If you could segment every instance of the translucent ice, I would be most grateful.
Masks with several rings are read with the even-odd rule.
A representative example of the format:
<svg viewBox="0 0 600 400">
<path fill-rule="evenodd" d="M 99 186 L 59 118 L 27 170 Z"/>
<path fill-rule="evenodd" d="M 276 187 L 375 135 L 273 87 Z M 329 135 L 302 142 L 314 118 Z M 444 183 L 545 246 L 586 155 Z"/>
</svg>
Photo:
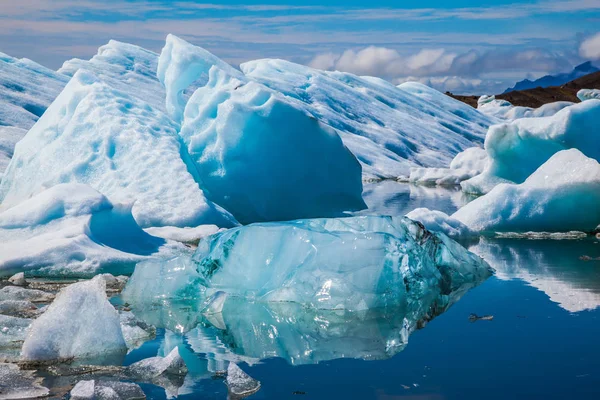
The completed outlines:
<svg viewBox="0 0 600 400">
<path fill-rule="evenodd" d="M 33 322 L 21 351 L 22 358 L 26 360 L 60 360 L 126 352 L 126 344 L 123 336 L 117 311 L 109 302 L 106 296 L 104 283 L 102 279 L 95 278 L 89 281 L 85 281 L 73 284 L 63 289 L 57 296 L 46 312 Z"/>
<path fill-rule="evenodd" d="M 600 132 L 597 128 L 600 121 L 600 100 L 593 99 L 565 108 L 551 117 L 519 119 L 508 123 L 494 125 L 490 128 L 485 141 L 485 148 L 488 154 L 489 161 L 483 173 L 461 183 L 463 190 L 472 193 L 481 194 L 486 193 L 497 184 L 504 182 L 521 183 L 556 152 L 571 148 L 577 148 L 588 157 L 600 160 Z"/>
<path fill-rule="evenodd" d="M 283 223 L 262 223 L 228 230 L 202 240 L 194 256 L 200 274 L 209 291 L 221 290 L 233 295 L 242 296 L 260 301 L 281 302 L 295 302 L 319 309 L 336 309 L 359 310 L 397 305 L 428 292 L 436 292 L 472 286 L 489 275 L 490 271 L 486 263 L 443 235 L 433 234 L 406 218 L 384 217 L 353 217 L 351 218 L 301 220 Z"/>
<path fill-rule="evenodd" d="M 114 202 L 133 204 L 132 213 L 140 226 L 195 226 L 206 223 L 230 226 L 236 222 L 228 213 L 206 200 L 195 179 L 196 172 L 177 133 L 177 126 L 167 116 L 140 100 L 111 88 L 89 73 L 80 70 L 73 78 L 43 116 L 18 144 L 11 162 L 0 185 L 0 197 L 4 208 L 15 205 L 48 187 L 61 183 L 84 183 L 99 191 Z"/>
<path fill-rule="evenodd" d="M 556 153 L 521 184 L 500 184 L 485 195 L 460 208 L 452 217 L 477 231 L 497 231 L 526 232 L 530 231 L 563 232 L 574 230 L 585 231 L 593 231 L 600 222 L 600 165 L 596 160 L 587 157 L 576 148 Z"/>
<path fill-rule="evenodd" d="M 204 50 L 170 35 L 160 57 L 158 73 L 166 88 L 168 109 L 174 118 L 184 115 L 180 133 L 197 168 L 199 179 L 209 198 L 229 211 L 242 223 L 326 216 L 339 216 L 343 212 L 366 208 L 362 199 L 361 166 L 334 130 L 307 114 L 301 101 L 287 97 L 250 79 Z M 179 96 L 184 87 L 199 78 L 207 82 L 195 91 L 185 106 Z"/>
</svg>

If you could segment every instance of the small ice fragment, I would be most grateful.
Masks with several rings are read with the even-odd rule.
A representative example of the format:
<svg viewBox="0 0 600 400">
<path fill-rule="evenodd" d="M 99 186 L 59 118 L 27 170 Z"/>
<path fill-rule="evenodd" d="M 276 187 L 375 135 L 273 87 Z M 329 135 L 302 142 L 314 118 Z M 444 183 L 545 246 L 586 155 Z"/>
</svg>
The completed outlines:
<svg viewBox="0 0 600 400">
<path fill-rule="evenodd" d="M 16 286 L 24 286 L 26 283 L 25 276 L 23 272 L 20 272 L 16 274 L 9 278 L 9 282 Z"/>
<path fill-rule="evenodd" d="M 226 382 L 230 393 L 235 396 L 242 398 L 249 396 L 257 392 L 261 386 L 260 382 L 249 376 L 234 363 L 229 363 Z"/>
</svg>

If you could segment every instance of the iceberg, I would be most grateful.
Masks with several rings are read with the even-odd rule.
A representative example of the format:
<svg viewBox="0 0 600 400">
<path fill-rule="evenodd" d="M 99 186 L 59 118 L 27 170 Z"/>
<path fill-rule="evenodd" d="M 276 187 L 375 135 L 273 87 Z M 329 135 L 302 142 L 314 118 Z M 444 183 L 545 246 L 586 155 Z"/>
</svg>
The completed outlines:
<svg viewBox="0 0 600 400">
<path fill-rule="evenodd" d="M 332 309 L 357 310 L 395 306 L 430 292 L 455 291 L 462 287 L 470 287 L 489 276 L 490 270 L 484 261 L 474 256 L 444 235 L 432 234 L 416 223 L 406 218 L 362 216 L 349 218 L 301 220 L 283 223 L 261 223 L 231 229 L 201 240 L 193 258 L 208 294 L 215 291 L 224 291 L 231 295 L 269 302 L 296 302 L 315 309 Z"/>
<path fill-rule="evenodd" d="M 463 181 L 469 179 L 482 173 L 486 166 L 488 160 L 487 153 L 484 149 L 477 147 L 472 147 L 456 155 L 450 164 L 450 168 L 410 168 L 409 182 L 417 184 L 445 186 L 453 186 L 458 185 Z"/>
<path fill-rule="evenodd" d="M 600 89 L 582 89 L 578 91 L 577 96 L 579 100 L 584 101 L 592 99 L 596 99 L 600 100 Z"/>
<path fill-rule="evenodd" d="M 478 112 L 447 101 L 444 94 L 428 90 L 416 84 L 407 84 L 397 87 L 384 80 L 371 77 L 360 77 L 347 73 L 322 71 L 282 60 L 267 59 L 252 61 L 242 64 L 241 68 L 246 76 L 274 89 L 293 99 L 299 100 L 307 112 L 320 121 L 336 129 L 345 144 L 362 163 L 364 180 L 388 178 L 395 179 L 402 176 L 408 177 L 410 167 L 442 167 L 448 165 L 454 156 L 461 151 L 482 143 L 488 127 L 497 121 Z"/>
<path fill-rule="evenodd" d="M 4 136 L 3 127 L 14 127 L 26 130 L 32 127 L 59 93 L 68 81 L 68 77 L 42 66 L 28 59 L 17 59 L 0 52 L 0 142 Z"/>
<path fill-rule="evenodd" d="M 81 183 L 89 185 L 109 198 L 112 202 L 133 204 L 132 212 L 137 223 L 142 227 L 161 226 L 196 226 L 204 224 L 231 226 L 237 223 L 231 215 L 206 199 L 197 182 L 197 173 L 177 133 L 178 127 L 164 114 L 143 102 L 116 90 L 101 82 L 92 74 L 80 70 L 73 78 L 36 124 L 16 146 L 15 153 L 0 185 L 0 198 L 3 208 L 13 206 L 49 187 L 62 183 Z"/>
<path fill-rule="evenodd" d="M 501 100 L 497 99 L 493 96 L 484 95 L 479 98 L 477 110 L 484 114 L 499 120 L 506 120 L 510 121 L 523 118 L 528 118 L 547 117 L 555 115 L 558 112 L 565 108 L 573 105 L 575 103 L 564 101 L 556 102 L 545 104 L 537 108 L 519 106 L 515 106 L 505 100 Z"/>
<path fill-rule="evenodd" d="M 250 79 L 204 50 L 169 34 L 159 61 L 158 74 L 167 89 L 167 108 L 174 120 L 183 118 L 180 134 L 195 165 L 199 181 L 211 200 L 228 210 L 242 223 L 314 217 L 339 216 L 345 211 L 359 210 L 366 207 L 362 198 L 361 166 L 334 130 L 308 115 L 298 100 L 291 99 Z M 179 94 L 188 84 L 203 78 L 207 82 L 195 91 L 185 105 Z"/>
<path fill-rule="evenodd" d="M 153 237 L 143 231 L 134 220 L 129 206 L 114 205 L 105 197 L 90 187 L 80 184 L 62 184 L 53 187 L 5 211 L 0 214 L 0 275 L 9 276 L 15 272 L 31 271 L 37 275 L 88 276 L 105 270 L 126 273 L 132 270 L 137 262 L 141 261 L 152 255 L 170 254 L 177 246 L 162 239 Z M 6 287 L 0 292 L 8 290 L 29 293 L 38 291 L 16 287 Z M 15 299 L 15 294 L 10 295 Z"/>
<path fill-rule="evenodd" d="M 24 360 L 33 361 L 44 361 L 67 360 L 73 358 L 91 357 L 108 354 L 123 354 L 128 350 L 122 333 L 118 313 L 106 297 L 104 280 L 98 278 L 94 279 L 73 284 L 63 289 L 43 314 L 33 322 L 21 350 L 21 355 Z"/>
<path fill-rule="evenodd" d="M 554 154 L 559 151 L 571 148 L 577 148 L 588 157 L 600 160 L 600 136 L 597 127 L 600 120 L 600 100 L 593 99 L 566 108 L 551 117 L 519 119 L 511 122 L 491 126 L 485 141 L 485 147 L 489 160 L 483 173 L 460 183 L 465 192 L 477 194 L 485 194 L 498 184 L 503 183 L 521 183 Z"/>
<path fill-rule="evenodd" d="M 474 230 L 481 232 L 524 232 L 533 231 L 542 232 L 593 231 L 600 223 L 600 164 L 594 159 L 586 157 L 582 152 L 576 149 L 558 151 L 521 184 L 500 184 L 485 195 L 474 200 L 457 211 L 451 216 Z M 588 151 L 600 151 L 599 147 Z M 535 149 L 541 149 L 541 145 Z"/>
</svg>

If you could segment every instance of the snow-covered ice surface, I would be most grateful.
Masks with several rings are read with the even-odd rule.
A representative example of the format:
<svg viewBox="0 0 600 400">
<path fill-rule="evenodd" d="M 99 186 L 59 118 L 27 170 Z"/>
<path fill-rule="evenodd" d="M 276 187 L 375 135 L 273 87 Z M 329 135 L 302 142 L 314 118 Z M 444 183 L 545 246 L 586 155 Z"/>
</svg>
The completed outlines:
<svg viewBox="0 0 600 400">
<path fill-rule="evenodd" d="M 438 292 L 447 287 L 454 291 L 462 287 L 472 287 L 489 275 L 490 271 L 484 261 L 474 256 L 444 235 L 432 234 L 407 218 L 366 216 L 348 218 L 303 220 L 281 223 L 262 223 L 228 230 L 200 241 L 194 260 L 205 285 L 212 291 L 221 290 L 231 294 L 267 302 L 295 302 L 318 309 L 331 309 L 360 310 L 397 305 L 421 296 L 425 291 Z"/>
<path fill-rule="evenodd" d="M 109 354 L 126 353 L 126 345 L 121 329 L 118 313 L 108 300 L 105 291 L 105 285 L 103 279 L 95 278 L 91 280 L 73 284 L 63 289 L 44 313 L 33 322 L 21 350 L 21 355 L 24 360 L 37 361 L 63 360 Z"/>
<path fill-rule="evenodd" d="M 580 89 L 582 90 L 578 91 L 577 96 L 581 101 L 584 101 L 592 99 L 596 99 L 600 100 L 600 89 Z"/>
<path fill-rule="evenodd" d="M 600 164 L 594 159 L 586 157 L 582 152 L 576 149 L 570 149 L 556 153 L 521 184 L 502 184 L 497 186 L 487 194 L 471 202 L 460 209 L 452 216 L 472 229 L 481 232 L 524 232 L 533 231 L 542 232 L 593 231 L 600 223 Z"/>
<path fill-rule="evenodd" d="M 0 129 L 6 126 L 16 127 L 27 130 L 35 123 L 60 92 L 70 78 L 40 65 L 28 59 L 17 59 L 0 52 Z M 0 141 L 3 140 L 4 132 L 0 131 Z"/>
<path fill-rule="evenodd" d="M 477 110 L 484 114 L 499 120 L 506 120 L 510 121 L 522 118 L 531 118 L 552 116 L 561 110 L 574 104 L 575 103 L 563 101 L 545 104 L 537 108 L 519 106 L 515 106 L 506 100 L 500 100 L 495 98 L 495 96 L 490 96 L 484 95 L 479 98 Z"/>
<path fill-rule="evenodd" d="M 463 181 L 471 178 L 482 173 L 486 166 L 488 158 L 487 153 L 484 149 L 477 147 L 472 147 L 456 155 L 450 164 L 449 168 L 411 168 L 410 173 L 409 182 L 417 184 L 447 186 L 458 185 Z"/>
<path fill-rule="evenodd" d="M 43 116 L 18 144 L 11 162 L 0 185 L 0 197 L 4 208 L 17 204 L 46 188 L 61 183 L 73 182 L 84 183 L 91 186 L 115 202 L 133 204 L 132 213 L 140 226 L 196 226 L 204 223 L 230 226 L 236 222 L 229 214 L 206 199 L 195 178 L 196 172 L 177 133 L 178 127 L 164 114 L 142 101 L 116 90 L 101 82 L 92 74 L 81 71 L 76 74 Z"/>
<path fill-rule="evenodd" d="M 246 78 L 243 74 L 204 50 L 170 35 L 159 61 L 159 77 L 166 87 L 168 111 L 176 120 L 184 115 L 180 133 L 197 168 L 199 179 L 209 198 L 229 211 L 242 223 L 315 217 L 338 216 L 345 212 L 366 208 L 362 198 L 361 168 L 355 157 L 344 145 L 335 131 L 310 116 L 304 111 L 302 103 Z M 186 104 L 180 97 L 181 91 L 191 83 L 207 76 L 206 83 L 198 88 Z"/>
<path fill-rule="evenodd" d="M 525 118 L 506 123 L 494 125 L 490 128 L 485 141 L 485 148 L 488 154 L 489 161 L 483 173 L 461 183 L 463 190 L 470 193 L 481 194 L 487 193 L 496 185 L 503 182 L 521 183 L 539 167 L 558 151 L 575 147 L 589 157 L 600 160 L 600 132 L 597 127 L 600 122 L 600 100 L 592 99 L 563 109 L 551 117 L 533 118 Z"/>
<path fill-rule="evenodd" d="M 482 143 L 488 126 L 496 121 L 452 102 L 449 110 L 443 107 L 449 102 L 444 94 L 417 87 L 418 84 L 407 85 L 405 91 L 384 80 L 370 77 L 360 77 L 347 73 L 322 71 L 281 60 L 254 60 L 243 64 L 241 68 L 247 76 L 302 102 L 306 111 L 322 122 L 336 129 L 344 142 L 362 164 L 364 178 L 396 178 L 402 176 L 408 177 L 410 167 L 446 167 L 458 152 Z M 408 89 L 416 87 L 422 92 L 418 95 Z"/>
<path fill-rule="evenodd" d="M 152 255 L 157 256 L 176 244 L 169 244 L 163 239 L 153 237 L 143 231 L 136 223 L 128 206 L 114 205 L 105 197 L 90 187 L 80 184 L 62 184 L 53 187 L 5 211 L 0 214 L 0 274 L 9 276 L 14 272 L 35 270 L 34 274 L 45 275 L 86 276 L 103 271 L 130 272 L 136 263 Z"/>
<path fill-rule="evenodd" d="M 164 88 L 156 77 L 158 60 L 158 54 L 135 45 L 112 40 L 108 44 L 101 46 L 96 54 L 90 60 L 72 59 L 65 62 L 58 72 L 70 77 L 74 76 L 77 71 L 81 69 L 91 72 L 109 86 L 147 103 L 154 109 L 165 112 L 165 93 Z"/>
</svg>

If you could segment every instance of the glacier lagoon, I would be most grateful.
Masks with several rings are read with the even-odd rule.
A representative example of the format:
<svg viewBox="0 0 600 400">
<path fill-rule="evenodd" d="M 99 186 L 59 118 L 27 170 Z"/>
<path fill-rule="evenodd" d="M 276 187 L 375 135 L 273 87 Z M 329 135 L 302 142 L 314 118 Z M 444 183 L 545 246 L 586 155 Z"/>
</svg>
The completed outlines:
<svg viewBox="0 0 600 400">
<path fill-rule="evenodd" d="M 594 258 L 600 257 L 600 240 L 592 237 L 560 240 L 507 237 L 503 238 L 483 238 L 465 245 L 473 252 L 483 257 L 495 270 L 495 275 L 465 293 L 460 293 L 450 307 L 440 306 L 434 314 L 425 316 L 414 305 L 388 310 L 349 311 L 308 309 L 293 303 L 255 303 L 239 299 L 228 300 L 219 312 L 205 313 L 205 305 L 192 300 L 167 300 L 154 307 L 139 309 L 127 304 L 141 321 L 157 327 L 156 334 L 125 355 L 104 359 L 103 363 L 127 366 L 150 357 L 165 356 L 177 348 L 188 369 L 187 376 L 158 381 L 136 380 L 148 398 L 189 398 L 224 399 L 229 392 L 219 374 L 233 361 L 262 385 L 250 398 L 263 399 L 400 398 L 405 397 L 461 399 L 550 398 L 592 398 L 600 392 L 596 384 L 600 371 L 597 361 L 600 351 L 595 341 L 600 331 L 600 271 Z M 458 190 L 385 181 L 365 185 L 364 198 L 369 208 L 360 215 L 381 214 L 403 215 L 414 208 L 425 207 L 450 214 L 471 200 Z M 80 376 L 56 376 L 47 372 L 39 372 L 45 386 L 54 393 Z M 124 307 L 124 298 L 118 296 L 110 298 L 114 306 Z M 493 316 L 492 320 L 476 320 L 472 316 Z"/>
</svg>

